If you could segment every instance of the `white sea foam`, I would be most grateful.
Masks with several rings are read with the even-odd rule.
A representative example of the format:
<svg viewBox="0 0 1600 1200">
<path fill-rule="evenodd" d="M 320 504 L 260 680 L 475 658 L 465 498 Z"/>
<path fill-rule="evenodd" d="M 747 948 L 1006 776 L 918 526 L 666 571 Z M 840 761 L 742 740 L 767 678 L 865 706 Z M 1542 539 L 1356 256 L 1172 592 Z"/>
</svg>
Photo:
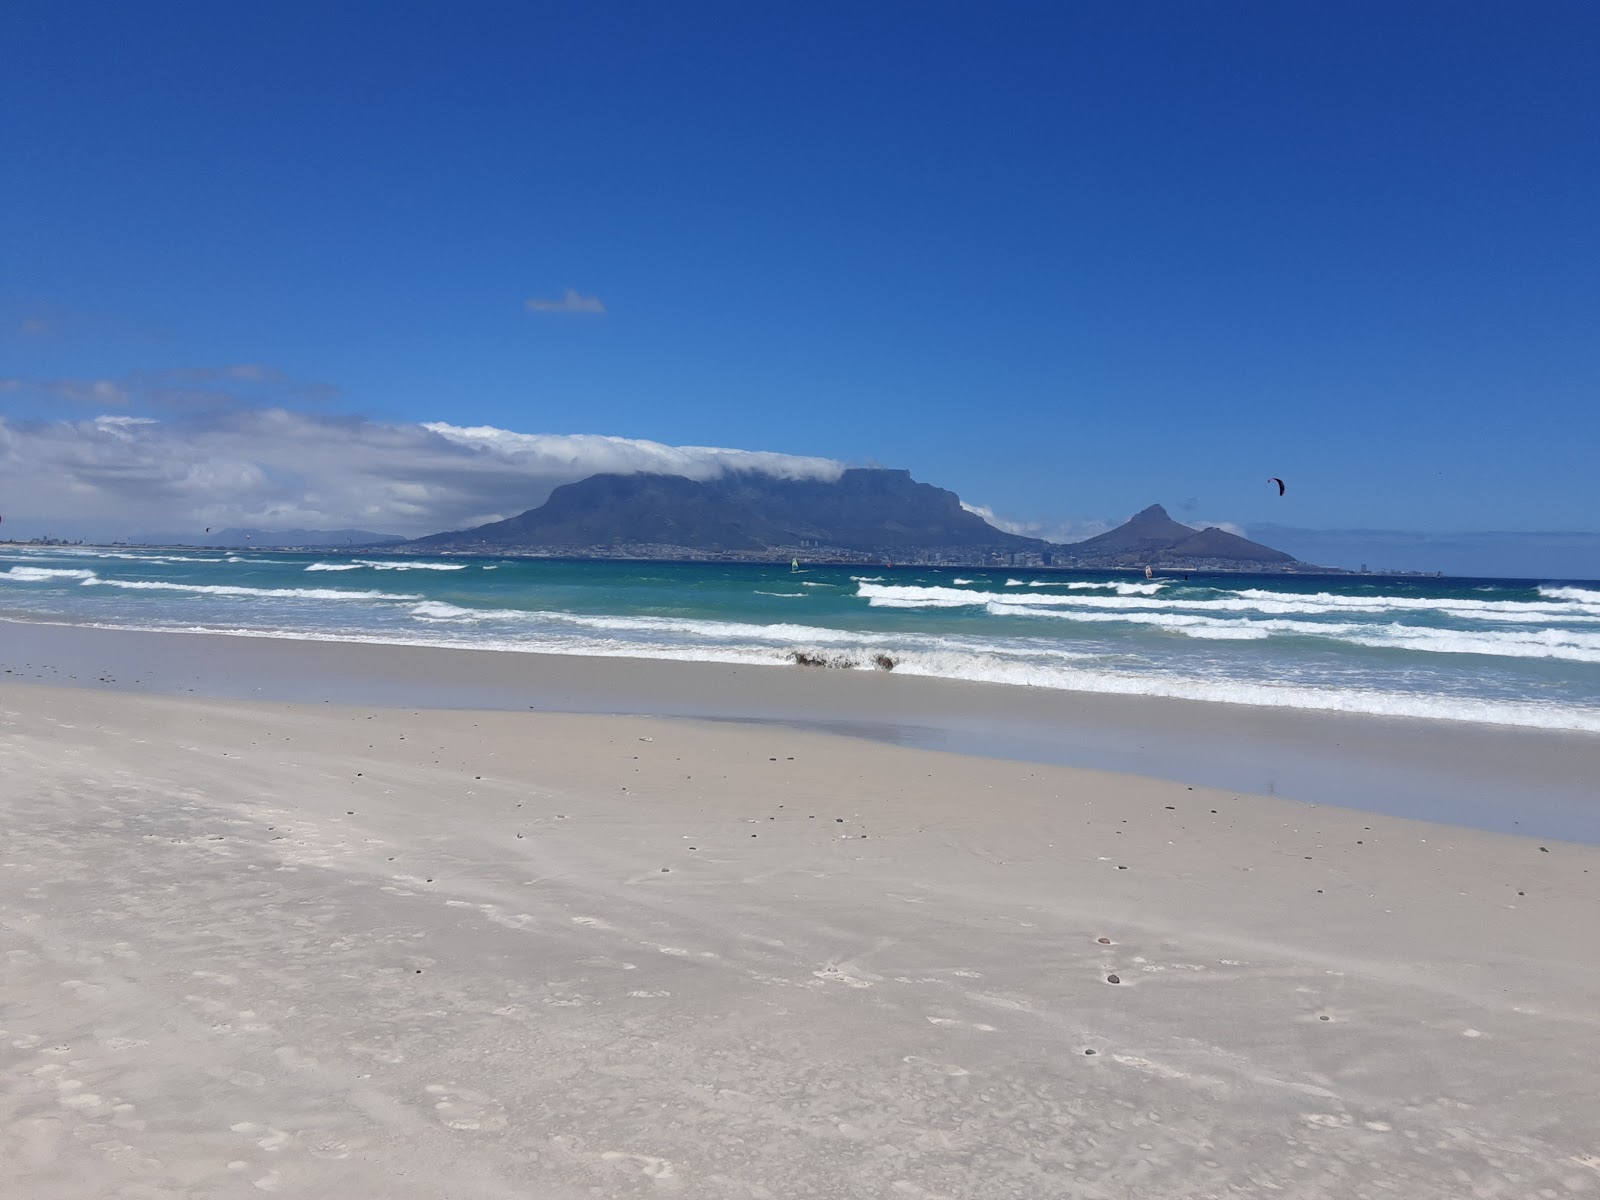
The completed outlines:
<svg viewBox="0 0 1600 1200">
<path fill-rule="evenodd" d="M 82 551 L 79 556 L 128 560 L 156 563 L 188 562 L 215 563 L 224 561 L 217 557 L 202 557 L 173 554 L 127 552 L 116 551 Z"/>
<path fill-rule="evenodd" d="M 1464 619 L 1542 623 L 1554 620 L 1581 623 L 1600 622 L 1600 613 L 1570 604 L 1542 604 L 1530 601 L 1482 601 L 1452 598 L 1429 599 L 1410 597 L 1344 597 L 1327 593 L 1301 594 L 1251 590 L 1211 599 L 1145 594 L 1106 596 L 1048 593 L 1005 593 L 934 586 L 897 586 L 860 584 L 856 593 L 874 607 L 935 608 L 973 607 L 993 602 L 1125 611 L 1183 611 L 1278 615 L 1337 615 L 1435 612 Z"/>
<path fill-rule="evenodd" d="M 767 591 L 756 589 L 754 594 L 774 597 L 791 598 L 807 598 L 807 593 L 784 593 Z"/>
<path fill-rule="evenodd" d="M 1163 590 L 1168 585 L 1158 582 L 1132 583 L 1116 581 L 1109 582 L 1073 581 L 1063 585 L 1070 590 L 1111 590 L 1120 595 L 1153 595 Z M 1064 586 L 1046 581 L 1035 581 L 1032 586 Z"/>
<path fill-rule="evenodd" d="M 1600 664 L 1600 636 L 1552 629 L 1511 633 L 1497 631 L 1469 632 L 1414 627 L 1392 623 L 1371 634 L 1349 636 L 1346 640 L 1361 645 L 1376 648 L 1398 648 L 1448 654 L 1470 654 L 1497 657 L 1538 658 Z"/>
<path fill-rule="evenodd" d="M 1392 623 L 1321 622 L 1279 619 L 1253 620 L 1215 618 L 1197 614 L 1138 612 L 1111 613 L 1085 612 L 993 602 L 986 605 L 994 615 L 1041 618 L 1092 624 L 1112 622 L 1152 626 L 1191 637 L 1215 640 L 1261 640 L 1276 634 L 1327 639 L 1371 648 L 1523 658 L 1545 658 L 1576 662 L 1600 662 L 1600 634 L 1554 629 L 1505 631 L 1499 630 L 1468 631 Z"/>
<path fill-rule="evenodd" d="M 974 580 L 957 577 L 951 581 L 957 585 L 970 585 L 974 583 Z M 881 582 L 883 577 L 879 577 L 869 581 L 876 582 Z M 859 580 L 857 581 L 864 582 L 869 580 Z"/>
<path fill-rule="evenodd" d="M 417 595 L 333 589 L 291 588 L 259 588 L 231 585 L 188 584 L 162 581 L 138 581 L 91 578 L 81 580 L 82 586 L 106 586 L 129 590 L 173 591 L 196 594 L 334 600 L 373 600 L 402 601 L 423 599 Z"/>
<path fill-rule="evenodd" d="M 1239 598 L 1255 603 L 1291 602 L 1306 605 L 1317 605 L 1329 610 L 1347 609 L 1377 612 L 1396 611 L 1437 611 L 1469 616 L 1488 614 L 1508 614 L 1518 617 L 1582 616 L 1581 610 L 1576 610 L 1569 604 L 1542 604 L 1531 601 L 1509 600 L 1478 600 L 1454 597 L 1373 596 L 1349 596 L 1323 592 L 1309 594 L 1276 592 L 1259 589 L 1243 589 L 1235 593 Z"/>
<path fill-rule="evenodd" d="M 1540 595 L 1553 599 L 1573 602 L 1588 606 L 1600 606 L 1600 590 L 1571 586 L 1556 586 L 1542 585 L 1537 589 Z"/>
<path fill-rule="evenodd" d="M 349 563 L 332 563 L 316 562 L 306 566 L 305 570 L 309 572 L 337 572 L 355 570 L 363 569 L 363 564 L 353 562 Z"/>
<path fill-rule="evenodd" d="M 882 582 L 885 577 L 873 577 L 851 576 L 852 582 Z M 957 580 L 958 583 L 963 581 Z"/>
<path fill-rule="evenodd" d="M 865 633 L 859 631 L 786 623 L 757 624 L 744 622 L 678 617 L 588 615 L 556 612 L 539 612 L 525 615 L 556 623 L 606 631 L 688 635 L 711 640 L 740 640 L 787 646 L 796 646 L 813 644 L 880 646 L 895 641 L 894 635 Z"/>
<path fill-rule="evenodd" d="M 427 601 L 414 605 L 409 611 L 410 615 L 418 619 L 428 621 L 472 622 L 497 619 L 516 618 L 525 615 L 515 610 L 470 609 L 443 602 Z"/>
<path fill-rule="evenodd" d="M 12 567 L 7 571 L 0 574 L 0 579 L 7 579 L 20 582 L 41 582 L 53 579 L 73 579 L 88 580 L 96 577 L 95 571 L 84 569 L 52 568 L 39 568 L 21 565 Z"/>
<path fill-rule="evenodd" d="M 1156 612 L 1123 612 L 1077 611 L 1059 608 L 1037 608 L 1026 605 L 992 601 L 986 607 L 995 615 L 1039 618 L 1090 624 L 1101 623 L 1129 623 L 1159 628 L 1195 637 L 1238 640 L 1260 640 L 1275 633 L 1336 638 L 1374 628 L 1358 624 L 1302 621 L 1277 618 L 1261 620 L 1228 619 L 1198 614 Z"/>
</svg>

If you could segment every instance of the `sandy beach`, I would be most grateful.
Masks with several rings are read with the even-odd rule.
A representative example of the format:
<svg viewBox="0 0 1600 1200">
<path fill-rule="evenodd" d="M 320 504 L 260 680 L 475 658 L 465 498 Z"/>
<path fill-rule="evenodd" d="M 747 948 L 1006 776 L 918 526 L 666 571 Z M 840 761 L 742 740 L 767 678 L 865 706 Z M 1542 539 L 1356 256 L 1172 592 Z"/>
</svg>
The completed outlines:
<svg viewBox="0 0 1600 1200">
<path fill-rule="evenodd" d="M 1555 1197 L 1600 1194 L 1600 849 L 1127 773 L 1005 760 L 839 735 L 779 722 L 395 704 L 438 694 L 388 678 L 388 703 L 162 694 L 109 662 L 80 687 L 23 675 L 14 637 L 0 686 L 1 1193 L 40 1199 L 249 1197 Z M 821 687 L 798 672 L 746 672 L 734 690 Z M 1556 783 L 1594 760 L 1592 744 L 1557 759 Z M 66 682 L 68 659 L 36 654 L 28 669 Z"/>
</svg>

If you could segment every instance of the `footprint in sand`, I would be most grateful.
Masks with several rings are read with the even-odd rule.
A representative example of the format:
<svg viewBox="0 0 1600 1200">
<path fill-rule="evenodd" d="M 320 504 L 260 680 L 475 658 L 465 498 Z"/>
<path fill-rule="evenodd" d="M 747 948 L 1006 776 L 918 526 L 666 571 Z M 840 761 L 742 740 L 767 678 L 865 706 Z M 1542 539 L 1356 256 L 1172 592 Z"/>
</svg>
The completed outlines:
<svg viewBox="0 0 1600 1200">
<path fill-rule="evenodd" d="M 438 1120 L 447 1127 L 459 1130 L 489 1132 L 503 1130 L 507 1124 L 507 1118 L 501 1103 L 484 1094 L 466 1089 L 458 1089 L 435 1084 L 425 1089 L 434 1099 L 433 1107 Z"/>
<path fill-rule="evenodd" d="M 58 986 L 63 989 L 70 991 L 79 997 L 86 1000 L 94 1000 L 105 996 L 108 990 L 105 986 L 75 979 L 61 982 Z"/>
<path fill-rule="evenodd" d="M 297 1048 L 291 1045 L 277 1047 L 273 1052 L 274 1057 L 284 1066 L 296 1070 L 315 1070 L 320 1063 L 316 1058 L 306 1055 Z"/>
<path fill-rule="evenodd" d="M 902 1061 L 909 1065 L 926 1068 L 950 1077 L 959 1077 L 966 1076 L 970 1073 L 965 1069 L 955 1065 L 935 1062 L 918 1056 L 903 1056 Z"/>
<path fill-rule="evenodd" d="M 9 1131 L 15 1142 L 14 1157 L 12 1161 L 29 1168 L 42 1168 L 55 1163 L 60 1153 L 60 1143 L 65 1128 L 63 1122 L 57 1118 L 34 1117 L 14 1122 Z"/>
<path fill-rule="evenodd" d="M 996 1027 L 987 1023 L 971 1022 L 958 1019 L 926 1015 L 925 1020 L 937 1026 L 961 1026 L 984 1032 L 996 1032 Z"/>
<path fill-rule="evenodd" d="M 675 1174 L 673 1163 L 669 1160 L 653 1156 L 615 1151 L 603 1151 L 599 1157 L 604 1161 L 614 1163 L 637 1169 L 645 1176 L 649 1178 L 658 1186 L 669 1188 L 676 1188 L 681 1183 Z"/>
<path fill-rule="evenodd" d="M 350 1152 L 349 1146 L 344 1142 L 321 1136 L 312 1136 L 301 1139 L 306 1151 L 315 1158 L 326 1160 L 337 1160 L 347 1158 Z"/>
</svg>

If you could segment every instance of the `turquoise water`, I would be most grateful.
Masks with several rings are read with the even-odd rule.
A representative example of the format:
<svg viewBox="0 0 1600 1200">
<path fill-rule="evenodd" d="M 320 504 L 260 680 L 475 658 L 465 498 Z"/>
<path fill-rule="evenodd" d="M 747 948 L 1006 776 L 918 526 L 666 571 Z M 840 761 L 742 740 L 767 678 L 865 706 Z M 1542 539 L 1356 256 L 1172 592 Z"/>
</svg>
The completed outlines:
<svg viewBox="0 0 1600 1200">
<path fill-rule="evenodd" d="M 795 654 L 836 667 L 912 674 L 1091 692 L 1112 692 L 1600 732 L 1600 583 L 1364 576 L 1166 575 L 921 568 L 789 567 L 317 554 L 150 551 L 118 548 L 0 547 L 0 616 L 21 620 L 258 636 L 477 647 L 501 650 L 771 664 L 793 670 Z"/>
</svg>

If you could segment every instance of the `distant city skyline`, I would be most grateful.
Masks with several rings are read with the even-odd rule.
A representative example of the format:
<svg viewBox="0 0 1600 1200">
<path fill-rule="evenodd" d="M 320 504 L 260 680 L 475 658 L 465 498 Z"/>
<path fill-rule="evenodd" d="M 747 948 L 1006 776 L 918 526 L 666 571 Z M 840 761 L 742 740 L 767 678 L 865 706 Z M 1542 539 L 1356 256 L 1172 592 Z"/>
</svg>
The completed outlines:
<svg viewBox="0 0 1600 1200">
<path fill-rule="evenodd" d="M 1017 531 L 1064 541 L 1095 534 L 1156 501 L 1186 524 L 1220 524 L 1284 549 L 1415 554 L 1377 567 L 1479 562 L 1482 573 L 1600 574 L 1593 446 L 1600 445 L 1599 191 L 1600 11 L 1587 4 L 1140 5 L 651 5 L 199 8 L 152 2 L 109 8 L 20 2 L 8 11 L 8 66 L 0 85 L 0 535 L 248 524 L 424 532 L 522 511 L 576 472 L 793 463 L 902 466 Z"/>
</svg>

